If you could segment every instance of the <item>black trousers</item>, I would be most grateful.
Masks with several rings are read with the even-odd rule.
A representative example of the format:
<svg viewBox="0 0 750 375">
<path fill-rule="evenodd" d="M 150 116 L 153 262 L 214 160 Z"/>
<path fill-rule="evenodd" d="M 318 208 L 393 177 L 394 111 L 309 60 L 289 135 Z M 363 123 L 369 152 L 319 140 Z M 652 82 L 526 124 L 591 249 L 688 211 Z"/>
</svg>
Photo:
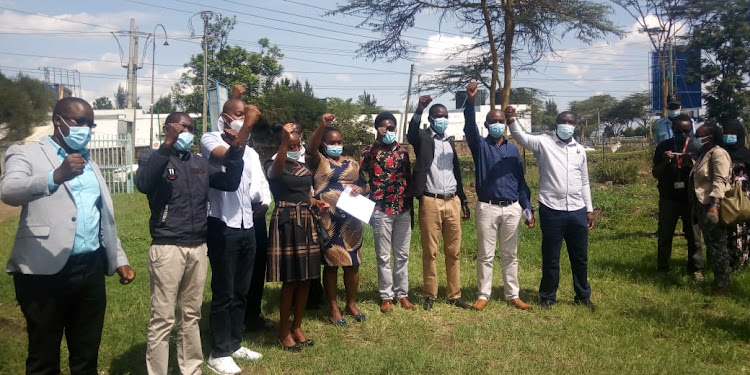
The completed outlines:
<svg viewBox="0 0 750 375">
<path fill-rule="evenodd" d="M 247 296 L 247 301 L 245 321 L 245 326 L 251 326 L 259 324 L 262 314 L 262 299 L 264 291 L 267 261 L 268 232 L 265 215 L 254 218 L 254 225 L 256 244 L 256 250 L 252 278 L 249 290 Z"/>
<path fill-rule="evenodd" d="M 60 374 L 60 344 L 64 333 L 69 351 L 69 366 L 72 374 L 97 374 L 98 356 L 106 307 L 105 272 L 104 250 L 99 250 L 94 252 L 71 256 L 61 271 L 53 275 L 36 275 L 14 274 L 14 282 L 16 297 L 26 320 L 29 344 L 26 365 L 26 374 Z"/>
<path fill-rule="evenodd" d="M 559 282 L 559 263 L 562 241 L 565 240 L 571 267 L 574 291 L 577 299 L 585 299 L 590 297 L 591 289 L 587 279 L 587 262 L 588 234 L 586 208 L 575 211 L 562 211 L 554 210 L 540 204 L 539 213 L 542 236 L 542 277 L 539 289 L 539 295 L 541 300 L 555 301 Z"/>
<path fill-rule="evenodd" d="M 688 259 L 686 270 L 689 274 L 703 269 L 703 260 L 700 241 L 700 227 L 697 222 L 691 216 L 691 205 L 686 201 L 680 201 L 660 199 L 659 204 L 658 238 L 657 257 L 657 270 L 667 272 L 670 268 L 670 262 L 672 250 L 674 232 L 677 225 L 678 220 L 682 220 L 682 230 L 687 241 L 687 249 Z"/>
<path fill-rule="evenodd" d="M 211 282 L 212 296 L 210 318 L 210 324 L 212 336 L 212 357 L 227 357 L 240 348 L 245 314 L 246 299 L 252 276 L 256 250 L 255 233 L 254 229 L 229 228 L 221 220 L 209 217 L 208 222 L 208 234 L 207 239 L 208 255 L 212 270 L 212 278 Z"/>
</svg>

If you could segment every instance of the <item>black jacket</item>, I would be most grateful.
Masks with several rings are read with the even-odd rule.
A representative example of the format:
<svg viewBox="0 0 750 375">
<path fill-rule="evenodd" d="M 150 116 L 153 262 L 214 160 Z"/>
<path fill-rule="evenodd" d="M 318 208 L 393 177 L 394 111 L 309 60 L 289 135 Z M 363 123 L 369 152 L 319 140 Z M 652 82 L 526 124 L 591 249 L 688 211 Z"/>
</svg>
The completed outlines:
<svg viewBox="0 0 750 375">
<path fill-rule="evenodd" d="M 410 121 L 407 133 L 407 138 L 409 142 L 414 148 L 416 158 L 412 173 L 412 179 L 408 187 L 410 195 L 414 197 L 421 198 L 425 192 L 427 180 L 427 176 L 434 158 L 434 141 L 432 136 L 432 132 L 428 129 L 420 129 L 422 111 L 416 111 Z M 460 162 L 456 152 L 453 136 L 449 141 L 454 154 L 453 161 L 453 171 L 457 184 L 457 194 L 463 204 L 469 204 L 463 188 Z"/>
<path fill-rule="evenodd" d="M 229 156 L 230 160 L 225 172 L 209 164 L 207 159 L 188 152 L 180 153 L 161 148 L 141 154 L 136 182 L 137 189 L 147 195 L 151 212 L 149 227 L 153 244 L 185 246 L 196 246 L 206 242 L 208 206 L 208 193 L 209 187 L 225 191 L 235 191 L 239 186 L 244 165 L 241 152 L 230 151 Z"/>
</svg>

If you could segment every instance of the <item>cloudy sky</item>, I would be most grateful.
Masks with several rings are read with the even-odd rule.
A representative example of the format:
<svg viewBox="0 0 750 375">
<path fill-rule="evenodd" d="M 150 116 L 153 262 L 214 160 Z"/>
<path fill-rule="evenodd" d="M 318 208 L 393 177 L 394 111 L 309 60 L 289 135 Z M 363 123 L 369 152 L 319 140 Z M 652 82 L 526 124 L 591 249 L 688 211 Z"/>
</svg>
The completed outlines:
<svg viewBox="0 0 750 375">
<path fill-rule="evenodd" d="M 153 33 L 157 24 L 164 24 L 169 38 L 169 46 L 164 46 L 161 28 L 157 29 L 155 96 L 167 94 L 184 70 L 183 65 L 191 55 L 200 53 L 200 40 L 191 37 L 191 20 L 196 34 L 202 33 L 202 22 L 197 12 L 206 10 L 237 17 L 238 24 L 229 37 L 231 43 L 253 51 L 260 50 L 256 40 L 266 37 L 284 52 L 284 76 L 310 81 L 318 97 L 356 98 L 364 89 L 375 95 L 379 104 L 388 109 L 403 109 L 411 62 L 415 63 L 417 73 L 425 77 L 436 69 L 466 61 L 466 56 L 452 62 L 444 60 L 454 46 L 472 42 L 471 38 L 457 30 L 450 20 L 440 25 L 433 15 L 420 16 L 415 29 L 408 31 L 409 40 L 421 51 L 408 59 L 392 62 L 373 62 L 357 56 L 356 51 L 360 43 L 377 38 L 370 30 L 355 28 L 363 19 L 352 16 L 325 17 L 322 13 L 336 6 L 336 0 L 277 0 L 267 1 L 195 0 L 38 1 L 0 0 L 0 70 L 6 75 L 15 75 L 20 71 L 33 77 L 44 78 L 44 68 L 58 68 L 80 71 L 82 97 L 90 101 L 100 96 L 112 97 L 118 85 L 126 83 L 126 70 L 120 66 L 127 63 L 128 39 L 126 34 L 132 17 L 141 32 Z M 635 92 L 648 90 L 648 53 L 650 45 L 646 37 L 638 33 L 635 21 L 620 9 L 615 8 L 611 18 L 629 34 L 621 40 L 615 37 L 589 45 L 563 38 L 557 45 L 558 56 L 552 56 L 536 65 L 536 72 L 516 73 L 513 86 L 543 89 L 563 110 L 571 100 L 580 100 L 599 93 L 607 93 L 619 98 Z M 138 72 L 138 95 L 145 108 L 150 102 L 152 57 L 149 43 L 142 68 Z M 139 45 L 142 58 L 145 41 L 142 37 Z M 439 99 L 447 103 L 453 99 L 447 95 Z"/>
</svg>

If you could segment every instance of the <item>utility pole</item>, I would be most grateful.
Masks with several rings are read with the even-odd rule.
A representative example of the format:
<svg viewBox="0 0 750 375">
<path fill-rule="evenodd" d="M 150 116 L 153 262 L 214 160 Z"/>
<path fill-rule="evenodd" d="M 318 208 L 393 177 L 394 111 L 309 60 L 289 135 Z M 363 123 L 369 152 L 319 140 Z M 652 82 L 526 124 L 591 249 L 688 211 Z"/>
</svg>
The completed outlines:
<svg viewBox="0 0 750 375">
<path fill-rule="evenodd" d="M 203 35 L 204 52 L 203 57 L 203 102 L 202 127 L 203 133 L 207 133 L 208 115 L 207 76 L 207 70 L 208 38 L 208 21 L 213 17 L 214 13 L 210 11 L 203 11 L 199 13 L 204 22 Z"/>
<path fill-rule="evenodd" d="M 138 44 L 138 29 L 135 25 L 135 20 L 131 18 L 130 22 L 129 41 L 129 55 L 127 69 L 127 102 L 126 106 L 127 110 L 132 109 L 133 113 L 132 121 L 127 123 L 127 134 L 131 142 L 130 153 L 131 164 L 135 164 L 135 142 L 136 120 L 137 94 Z"/>
<path fill-rule="evenodd" d="M 407 118 L 409 108 L 411 89 L 412 91 L 412 81 L 415 70 L 415 66 L 412 62 L 411 66 L 408 87 L 406 101 L 405 109 L 403 119 L 403 123 L 401 129 L 401 133 L 402 137 L 398 141 L 402 143 L 404 142 L 404 135 L 406 134 Z"/>
<path fill-rule="evenodd" d="M 602 141 L 601 143 L 602 151 L 602 160 L 603 162 L 605 157 L 604 140 L 604 133 L 602 129 L 601 130 L 600 115 L 600 109 L 597 109 L 597 128 L 600 132 Z"/>
<path fill-rule="evenodd" d="M 160 26 L 164 32 L 165 39 L 164 46 L 169 46 L 168 39 L 165 27 L 161 24 L 157 24 L 154 28 L 154 33 L 151 35 L 153 39 L 152 42 L 152 57 L 151 92 L 151 98 L 150 121 L 150 148 L 155 148 L 154 141 L 154 122 L 153 124 L 154 106 L 155 102 L 154 97 L 155 63 L 156 30 Z"/>
</svg>

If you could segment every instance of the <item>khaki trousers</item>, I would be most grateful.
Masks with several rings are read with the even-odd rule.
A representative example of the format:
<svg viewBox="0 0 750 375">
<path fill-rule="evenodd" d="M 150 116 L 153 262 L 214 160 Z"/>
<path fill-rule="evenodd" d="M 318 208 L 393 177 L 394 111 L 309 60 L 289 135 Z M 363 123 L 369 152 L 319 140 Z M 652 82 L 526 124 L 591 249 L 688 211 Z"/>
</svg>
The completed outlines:
<svg viewBox="0 0 750 375">
<path fill-rule="evenodd" d="M 492 288 L 493 271 L 496 248 L 499 241 L 502 264 L 502 272 L 504 283 L 504 297 L 506 301 L 519 297 L 518 268 L 517 247 L 522 209 L 518 202 L 504 207 L 483 202 L 478 202 L 475 214 L 478 245 L 477 260 L 477 279 L 479 299 L 490 300 Z"/>
<path fill-rule="evenodd" d="M 423 256 L 423 297 L 437 298 L 438 284 L 436 265 L 436 257 L 439 245 L 440 235 L 443 237 L 447 282 L 446 293 L 448 299 L 455 299 L 461 297 L 460 284 L 460 264 L 461 226 L 461 207 L 459 198 L 455 197 L 450 201 L 424 196 L 420 199 L 419 212 L 419 222 L 421 233 L 421 241 Z"/>
<path fill-rule="evenodd" d="M 149 251 L 148 268 L 150 276 L 151 302 L 151 312 L 147 338 L 146 365 L 149 374 L 164 375 L 168 374 L 169 351 L 169 337 L 175 321 L 175 303 L 177 303 L 177 318 L 178 324 L 176 344 L 176 351 L 180 373 L 184 375 L 201 374 L 201 365 L 203 361 L 199 324 L 207 271 L 207 248 L 205 243 L 194 247 L 187 247 L 171 245 L 152 245 Z"/>
</svg>

